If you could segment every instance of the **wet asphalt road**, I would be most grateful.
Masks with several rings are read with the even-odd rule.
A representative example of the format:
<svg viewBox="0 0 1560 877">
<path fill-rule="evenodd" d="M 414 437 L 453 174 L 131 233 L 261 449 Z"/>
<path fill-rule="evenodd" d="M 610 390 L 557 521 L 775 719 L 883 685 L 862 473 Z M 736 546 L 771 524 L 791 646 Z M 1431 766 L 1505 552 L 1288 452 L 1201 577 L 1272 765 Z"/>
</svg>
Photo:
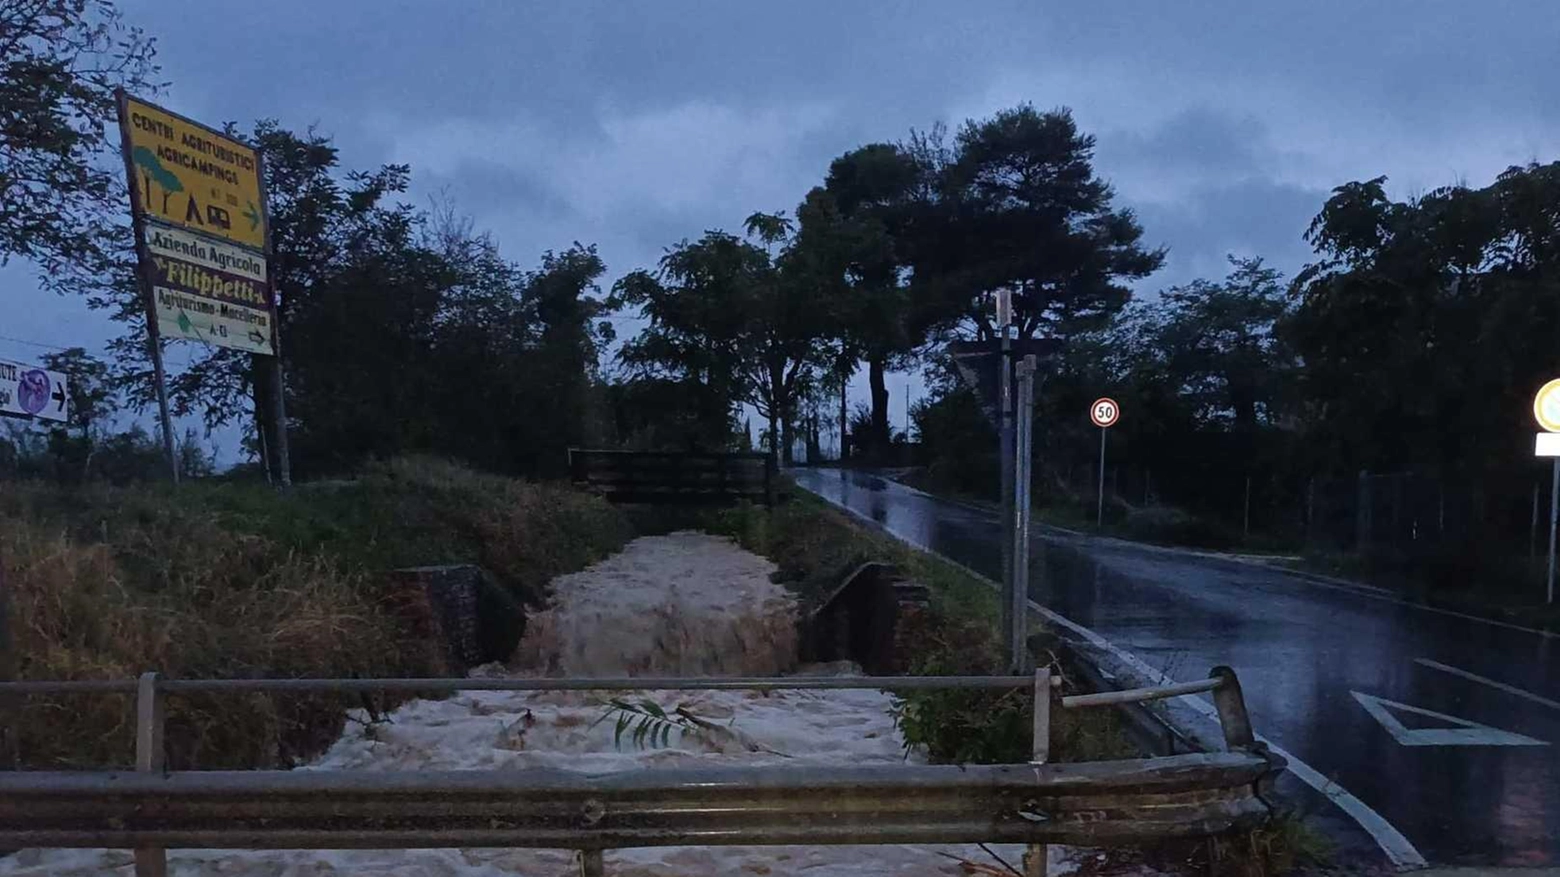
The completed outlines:
<svg viewBox="0 0 1560 877">
<path fill-rule="evenodd" d="M 1031 598 L 1181 681 L 1202 678 L 1213 665 L 1227 664 L 1239 671 L 1255 729 L 1378 812 L 1432 864 L 1554 865 L 1560 862 L 1560 640 L 1557 636 L 1407 604 L 1378 591 L 1330 586 L 1262 567 L 1036 527 Z M 799 485 L 877 522 L 900 537 L 954 559 L 992 578 L 999 577 L 998 532 L 994 513 L 940 500 L 868 473 L 832 469 L 801 469 L 792 471 Z"/>
</svg>

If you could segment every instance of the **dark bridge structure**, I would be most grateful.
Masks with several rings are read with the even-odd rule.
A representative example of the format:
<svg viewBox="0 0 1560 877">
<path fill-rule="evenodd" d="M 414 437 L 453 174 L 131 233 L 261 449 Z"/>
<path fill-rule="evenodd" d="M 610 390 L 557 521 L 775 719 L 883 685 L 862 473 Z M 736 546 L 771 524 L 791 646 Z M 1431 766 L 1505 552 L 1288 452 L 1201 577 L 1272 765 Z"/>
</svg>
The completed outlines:
<svg viewBox="0 0 1560 877">
<path fill-rule="evenodd" d="M 771 455 L 759 452 L 737 452 L 721 453 L 605 450 L 570 448 L 569 453 L 572 481 L 617 503 L 663 504 L 730 504 L 745 500 L 773 506 L 778 498 L 778 475 L 776 462 Z"/>
</svg>

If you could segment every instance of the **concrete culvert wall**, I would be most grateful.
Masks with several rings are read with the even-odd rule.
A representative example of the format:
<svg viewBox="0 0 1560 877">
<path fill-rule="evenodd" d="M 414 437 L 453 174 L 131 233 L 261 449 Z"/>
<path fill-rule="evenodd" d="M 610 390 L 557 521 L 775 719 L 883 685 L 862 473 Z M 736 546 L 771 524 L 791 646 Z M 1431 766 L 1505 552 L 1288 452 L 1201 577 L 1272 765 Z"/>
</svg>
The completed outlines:
<svg viewBox="0 0 1560 877">
<path fill-rule="evenodd" d="M 905 654 L 898 632 L 902 618 L 925 610 L 930 594 L 924 585 L 906 580 L 894 565 L 869 561 L 852 569 L 803 621 L 803 660 L 815 662 L 854 661 L 870 674 L 886 675 L 908 671 L 912 656 Z"/>
<path fill-rule="evenodd" d="M 527 608 L 482 569 L 470 563 L 407 568 L 393 571 L 391 577 L 402 613 L 415 617 L 414 628 L 424 631 L 430 642 L 443 649 L 443 657 L 453 672 L 461 673 L 475 666 L 507 659 L 519 645 L 527 625 Z"/>
</svg>

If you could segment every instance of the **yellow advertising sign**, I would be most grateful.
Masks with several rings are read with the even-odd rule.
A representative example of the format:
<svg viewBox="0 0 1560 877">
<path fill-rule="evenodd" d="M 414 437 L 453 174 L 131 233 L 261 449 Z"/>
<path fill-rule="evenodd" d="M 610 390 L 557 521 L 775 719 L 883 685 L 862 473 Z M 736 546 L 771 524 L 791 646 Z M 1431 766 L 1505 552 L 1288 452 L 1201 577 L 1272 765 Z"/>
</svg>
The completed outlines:
<svg viewBox="0 0 1560 877">
<path fill-rule="evenodd" d="M 258 156 L 254 149 L 143 101 L 127 97 L 121 124 L 126 133 L 131 183 L 143 216 L 263 251 L 266 239 L 264 201 L 261 194 Z"/>
</svg>

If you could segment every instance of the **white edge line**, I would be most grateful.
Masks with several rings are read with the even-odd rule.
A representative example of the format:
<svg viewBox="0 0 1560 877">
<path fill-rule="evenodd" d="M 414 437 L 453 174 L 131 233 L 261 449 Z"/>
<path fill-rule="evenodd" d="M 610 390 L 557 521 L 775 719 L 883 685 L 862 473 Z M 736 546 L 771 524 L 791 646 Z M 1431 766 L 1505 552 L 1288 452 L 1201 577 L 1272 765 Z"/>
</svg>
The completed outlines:
<svg viewBox="0 0 1560 877">
<path fill-rule="evenodd" d="M 1560 702 L 1555 701 L 1519 688 L 1426 658 L 1417 658 L 1415 663 L 1483 684 L 1556 710 L 1560 710 Z"/>
<path fill-rule="evenodd" d="M 1285 749 L 1261 735 L 1255 735 L 1272 753 L 1286 760 L 1291 773 L 1335 804 L 1358 823 L 1373 839 L 1397 868 L 1407 870 L 1428 867 L 1428 861 L 1407 838 L 1371 807 Z M 1172 684 L 1174 680 L 1091 630 L 1029 599 L 1028 605 L 1048 619 L 1081 635 L 1092 644 L 1109 652 L 1157 684 Z M 892 532 L 883 524 L 818 492 L 809 490 L 814 495 L 889 536 L 951 564 L 990 586 L 1001 589 L 998 583 L 960 562 L 916 541 Z M 1177 698 L 1204 715 L 1217 721 L 1217 709 L 1201 695 L 1189 694 Z"/>
</svg>

